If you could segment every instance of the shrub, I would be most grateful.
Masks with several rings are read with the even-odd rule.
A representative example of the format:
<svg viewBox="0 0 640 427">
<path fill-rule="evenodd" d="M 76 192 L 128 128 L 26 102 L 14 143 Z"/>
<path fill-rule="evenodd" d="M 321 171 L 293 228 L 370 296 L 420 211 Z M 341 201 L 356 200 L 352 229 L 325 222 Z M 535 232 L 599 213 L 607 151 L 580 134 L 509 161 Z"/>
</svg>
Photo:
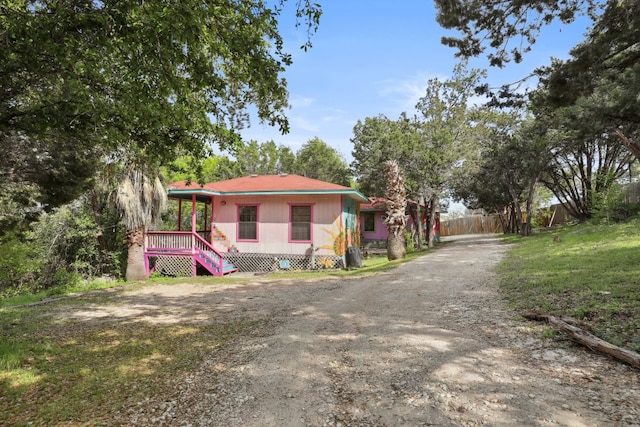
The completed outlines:
<svg viewBox="0 0 640 427">
<path fill-rule="evenodd" d="M 617 222 L 626 218 L 621 215 L 625 210 L 626 201 L 624 188 L 618 183 L 614 182 L 610 187 L 603 191 L 595 193 L 593 197 L 593 220 L 607 224 L 611 222 Z"/>
<path fill-rule="evenodd" d="M 414 238 L 414 234 L 413 232 L 409 230 L 405 230 L 405 231 L 404 235 L 405 239 L 406 250 L 407 254 L 413 253 L 416 250 L 417 244 Z"/>
<path fill-rule="evenodd" d="M 32 290 L 39 270 L 41 265 L 41 259 L 37 256 L 37 252 L 32 244 L 19 238 L 14 235 L 6 235 L 0 245 L 0 296 L 3 297 L 14 295 Z"/>
</svg>

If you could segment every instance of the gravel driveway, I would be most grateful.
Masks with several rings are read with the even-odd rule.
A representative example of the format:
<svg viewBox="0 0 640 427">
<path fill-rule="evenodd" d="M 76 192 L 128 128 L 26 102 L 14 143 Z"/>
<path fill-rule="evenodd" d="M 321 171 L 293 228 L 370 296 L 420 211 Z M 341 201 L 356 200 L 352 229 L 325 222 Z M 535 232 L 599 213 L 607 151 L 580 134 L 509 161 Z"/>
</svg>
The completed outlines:
<svg viewBox="0 0 640 427">
<path fill-rule="evenodd" d="M 221 322 L 231 319 L 269 319 L 260 330 L 214 353 L 189 375 L 176 379 L 173 395 L 157 397 L 118 414 L 118 423 L 130 425 L 224 426 L 553 426 L 640 426 L 640 371 L 562 339 L 542 339 L 543 325 L 526 321 L 508 309 L 498 295 L 493 270 L 508 247 L 493 235 L 460 236 L 433 252 L 386 273 L 363 278 L 298 281 L 273 281 L 264 276 L 244 285 L 227 283 L 217 287 L 192 284 L 147 287 L 128 295 L 127 301 L 110 313 L 93 312 L 93 316 L 108 315 L 130 316 L 155 322 Z"/>
</svg>

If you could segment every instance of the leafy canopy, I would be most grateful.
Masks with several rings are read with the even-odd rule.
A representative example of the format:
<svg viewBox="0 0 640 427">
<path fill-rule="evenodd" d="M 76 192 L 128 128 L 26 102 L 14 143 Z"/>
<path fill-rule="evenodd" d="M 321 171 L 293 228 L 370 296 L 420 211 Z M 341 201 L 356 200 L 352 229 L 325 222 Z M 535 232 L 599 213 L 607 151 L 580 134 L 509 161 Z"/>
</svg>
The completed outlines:
<svg viewBox="0 0 640 427">
<path fill-rule="evenodd" d="M 442 37 L 442 44 L 458 49 L 457 56 L 466 58 L 479 56 L 486 52 L 491 65 L 501 67 L 511 61 L 518 63 L 522 61 L 523 55 L 531 49 L 543 27 L 557 20 L 564 24 L 572 23 L 579 16 L 588 15 L 594 19 L 603 6 L 603 0 L 571 0 L 567 1 L 529 0 L 434 0 L 438 11 L 436 19 L 443 28 L 456 30 L 462 35 Z"/>
<path fill-rule="evenodd" d="M 240 140 L 236 130 L 248 124 L 248 108 L 254 108 L 260 120 L 287 133 L 289 126 L 285 113 L 288 106 L 287 84 L 280 74 L 293 62 L 278 31 L 278 22 L 287 0 L 276 0 L 270 5 L 261 0 L 196 1 L 190 0 L 147 1 L 125 0 L 8 0 L 0 4 L 0 149 L 21 160 L 14 166 L 3 163 L 0 184 L 22 185 L 25 192 L 34 184 L 41 197 L 37 202 L 50 208 L 71 201 L 92 185 L 95 174 L 104 161 L 159 165 L 186 153 L 201 158 L 215 144 L 225 148 Z M 321 7 L 309 0 L 295 0 L 297 22 L 313 33 L 319 22 Z"/>
</svg>

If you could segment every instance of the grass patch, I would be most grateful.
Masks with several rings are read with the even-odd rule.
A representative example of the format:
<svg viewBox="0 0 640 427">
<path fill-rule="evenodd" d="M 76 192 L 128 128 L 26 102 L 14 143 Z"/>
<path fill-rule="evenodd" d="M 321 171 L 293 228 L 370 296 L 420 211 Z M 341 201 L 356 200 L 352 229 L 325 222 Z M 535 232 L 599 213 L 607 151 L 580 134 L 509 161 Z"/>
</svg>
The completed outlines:
<svg viewBox="0 0 640 427">
<path fill-rule="evenodd" d="M 56 287 L 36 293 L 26 293 L 5 297 L 4 298 L 0 296 L 0 308 L 24 305 L 42 301 L 48 299 L 69 295 L 88 292 L 94 290 L 98 290 L 123 285 L 123 282 L 96 280 L 95 281 L 83 282 L 72 286 Z"/>
<path fill-rule="evenodd" d="M 521 311 L 533 310 L 560 315 L 570 316 L 581 320 L 595 335 L 612 343 L 640 352 L 640 219 L 624 223 L 604 225 L 580 224 L 549 231 L 544 231 L 527 238 L 510 237 L 505 240 L 516 244 L 499 268 L 501 289 L 514 309 Z"/>
<path fill-rule="evenodd" d="M 362 260 L 362 268 L 354 268 L 334 270 L 298 271 L 280 271 L 271 273 L 266 277 L 275 277 L 285 279 L 299 279 L 323 277 L 342 277 L 365 276 L 390 270 L 400 265 L 425 255 L 431 251 L 430 249 L 424 249 L 421 251 L 415 251 L 406 255 L 405 258 L 391 261 L 388 260 L 386 255 L 372 254 L 367 258 Z M 233 275 L 228 276 L 233 281 Z"/>
<path fill-rule="evenodd" d="M 228 283 L 238 283 L 251 282 L 254 278 L 238 277 L 232 274 L 220 277 L 209 276 L 181 277 L 153 276 L 142 282 L 107 282 L 99 280 L 80 284 L 72 287 L 56 288 L 34 294 L 28 293 L 7 297 L 0 296 L 0 308 L 13 307 L 31 304 L 77 294 L 82 294 L 90 291 L 117 287 L 127 290 L 134 290 L 146 286 L 158 284 L 197 283 L 214 284 L 221 281 Z M 281 271 L 271 272 L 263 277 L 282 279 L 303 279 L 323 277 L 336 277 L 363 276 L 383 272 L 394 268 L 401 264 L 413 260 L 428 253 L 432 250 L 426 247 L 421 251 L 415 250 L 402 259 L 389 261 L 385 255 L 378 255 L 374 254 L 363 260 L 363 268 L 355 268 L 335 270 L 295 271 Z M 442 245 L 447 243 L 437 243 Z"/>
<path fill-rule="evenodd" d="M 114 413 L 124 406 L 134 405 L 148 396 L 171 392 L 173 378 L 191 370 L 210 352 L 232 339 L 257 327 L 259 322 L 240 321 L 232 323 L 203 326 L 186 324 L 166 325 L 155 325 L 142 322 L 94 322 L 60 321 L 43 314 L 48 311 L 31 309 L 0 309 L 0 329 L 2 336 L 0 347 L 0 425 L 26 425 L 30 423 L 60 425 L 93 425 L 108 424 Z"/>
</svg>

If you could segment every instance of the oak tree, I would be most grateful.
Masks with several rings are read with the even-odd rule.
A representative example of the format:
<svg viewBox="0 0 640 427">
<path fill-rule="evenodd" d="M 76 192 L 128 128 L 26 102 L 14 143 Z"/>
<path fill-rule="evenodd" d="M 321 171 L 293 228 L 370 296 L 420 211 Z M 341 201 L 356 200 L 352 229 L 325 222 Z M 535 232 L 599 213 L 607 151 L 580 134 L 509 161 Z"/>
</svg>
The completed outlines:
<svg viewBox="0 0 640 427">
<path fill-rule="evenodd" d="M 90 186 L 95 171 L 105 159 L 133 164 L 159 164 L 185 154 L 198 157 L 208 153 L 212 145 L 229 146 L 238 140 L 237 129 L 248 123 L 248 107 L 253 105 L 259 119 L 286 132 L 289 125 L 285 113 L 288 103 L 287 85 L 281 74 L 292 60 L 278 31 L 278 20 L 283 12 L 286 0 L 279 0 L 269 5 L 260 0 L 139 2 L 134 0 L 11 0 L 0 3 L 0 104 L 0 147 L 4 152 L 21 151 L 24 161 L 21 170 L 2 164 L 1 183 L 24 182 L 38 186 L 43 198 L 39 202 L 51 208 L 73 199 Z M 312 32 L 316 28 L 321 12 L 320 6 L 309 0 L 297 0 L 294 4 L 298 22 Z"/>
</svg>

